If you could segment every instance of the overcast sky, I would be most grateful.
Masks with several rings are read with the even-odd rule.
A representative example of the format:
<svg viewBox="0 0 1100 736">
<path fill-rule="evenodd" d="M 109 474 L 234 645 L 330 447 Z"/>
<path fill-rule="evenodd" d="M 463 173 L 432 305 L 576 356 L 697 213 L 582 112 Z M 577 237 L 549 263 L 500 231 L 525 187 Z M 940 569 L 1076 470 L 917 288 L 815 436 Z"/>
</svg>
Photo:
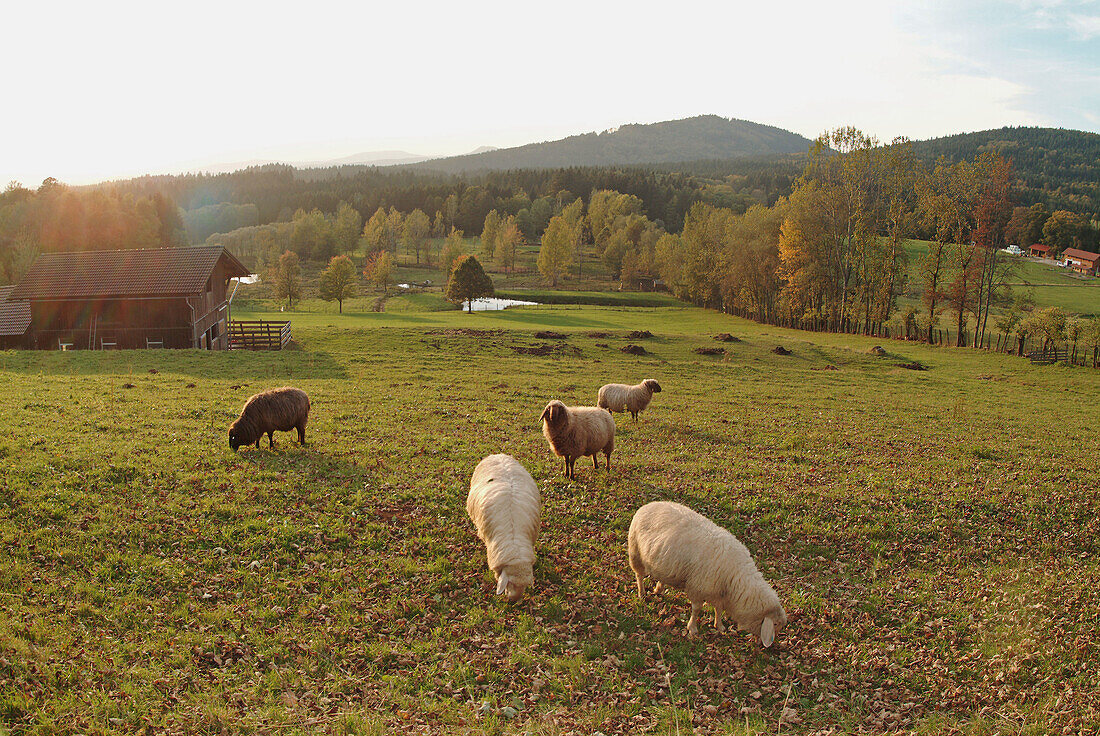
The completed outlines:
<svg viewBox="0 0 1100 736">
<path fill-rule="evenodd" d="M 141 174 L 200 170 L 205 165 L 262 159 L 294 161 L 336 158 L 364 151 L 395 149 L 436 156 L 463 153 L 482 145 L 508 147 L 637 122 L 646 123 L 710 113 L 784 127 L 811 138 L 839 124 L 852 124 L 885 140 L 901 135 L 916 139 L 1010 125 L 1044 125 L 1100 132 L 1100 0 L 959 0 L 762 2 L 500 2 L 426 3 L 404 0 L 389 2 L 98 2 L 8 3 L 0 31 L 5 107 L 0 119 L 0 184 L 13 179 L 35 187 L 48 175 L 75 184 Z"/>
</svg>

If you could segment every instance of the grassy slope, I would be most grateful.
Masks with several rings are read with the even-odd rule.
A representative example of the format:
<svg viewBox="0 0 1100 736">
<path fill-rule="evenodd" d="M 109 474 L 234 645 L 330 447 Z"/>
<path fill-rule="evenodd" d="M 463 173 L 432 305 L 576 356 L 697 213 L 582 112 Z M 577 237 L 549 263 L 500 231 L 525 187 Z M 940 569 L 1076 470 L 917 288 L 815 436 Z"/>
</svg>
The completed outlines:
<svg viewBox="0 0 1100 736">
<path fill-rule="evenodd" d="M 571 308 L 496 313 L 294 314 L 297 349 L 274 354 L 174 352 L 0 353 L 0 408 L 12 431 L 0 437 L 0 536 L 7 559 L 0 569 L 0 720 L 12 733 L 133 732 L 379 733 L 385 728 L 453 733 L 682 732 L 767 732 L 821 729 L 990 733 L 1085 731 L 1100 727 L 1097 546 L 1100 479 L 1096 371 L 1034 367 L 1010 357 L 889 342 L 887 358 L 871 357 L 866 339 L 778 330 L 699 310 Z M 682 501 L 710 515 L 744 540 L 780 593 L 792 619 L 773 650 L 762 650 L 741 633 L 718 636 L 708 621 L 698 641 L 683 638 L 688 606 L 681 593 L 637 603 L 624 549 L 630 515 L 655 498 Z M 539 482 L 546 506 L 533 595 L 515 606 L 492 596 L 492 578 L 463 506 L 469 475 L 479 458 L 501 450 L 519 457 Z M 601 382 L 658 377 L 666 388 L 637 425 L 621 421 L 611 476 L 578 463 L 579 481 L 566 483 L 535 422 L 548 398 L 590 403 Z M 306 449 L 280 434 L 276 449 L 228 451 L 225 430 L 248 394 L 284 382 L 304 387 L 315 401 Z M 543 327 L 571 333 L 567 346 L 548 358 L 518 354 Z M 742 336 L 723 360 L 691 353 L 719 330 Z M 631 329 L 651 329 L 646 358 L 617 351 Z M 910 359 L 930 366 L 926 373 L 892 367 Z"/>
<path fill-rule="evenodd" d="M 1086 279 L 1071 275 L 1071 270 L 1045 264 L 1032 260 L 1023 260 L 1017 277 L 1011 280 L 1013 293 L 1032 293 L 1036 307 L 1059 306 L 1068 313 L 1091 317 L 1100 316 L 1100 280 L 1094 278 Z M 927 252 L 927 241 L 909 240 L 906 247 L 909 264 L 909 299 L 919 300 L 922 289 L 917 269 L 920 256 Z"/>
</svg>

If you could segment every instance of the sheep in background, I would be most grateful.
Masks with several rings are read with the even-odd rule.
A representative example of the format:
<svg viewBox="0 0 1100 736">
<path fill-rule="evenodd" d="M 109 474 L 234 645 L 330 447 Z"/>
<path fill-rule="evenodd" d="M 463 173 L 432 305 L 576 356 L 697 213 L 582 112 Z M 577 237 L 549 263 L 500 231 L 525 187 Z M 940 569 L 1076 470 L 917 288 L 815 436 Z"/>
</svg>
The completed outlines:
<svg viewBox="0 0 1100 736">
<path fill-rule="evenodd" d="M 607 384 L 601 387 L 598 392 L 597 406 L 611 412 L 620 412 L 629 411 L 636 422 L 638 414 L 646 409 L 651 401 L 654 393 L 663 391 L 657 380 L 651 379 L 646 379 L 637 385 L 615 384 Z"/>
<path fill-rule="evenodd" d="M 307 394 L 298 388 L 282 387 L 261 392 L 250 397 L 243 408 L 240 415 L 229 428 L 229 445 L 235 452 L 241 446 L 255 443 L 258 449 L 261 437 L 265 434 L 269 435 L 269 446 L 274 447 L 273 432 L 297 429 L 299 443 L 305 446 L 305 430 L 311 405 Z"/>
<path fill-rule="evenodd" d="M 636 511 L 629 528 L 628 543 L 629 564 L 635 573 L 639 598 L 644 599 L 643 578 L 652 577 L 658 581 L 655 592 L 666 586 L 684 590 L 693 606 L 687 629 L 689 637 L 697 636 L 699 614 L 704 602 L 715 608 L 715 625 L 719 632 L 725 632 L 721 617 L 726 614 L 741 628 L 759 637 L 764 647 L 770 647 L 777 633 L 788 620 L 776 592 L 763 578 L 746 547 L 732 534 L 702 515 L 680 504 L 671 502 L 651 502 Z"/>
<path fill-rule="evenodd" d="M 474 470 L 467 500 L 467 511 L 477 530 L 477 535 L 486 544 L 487 560 L 497 579 L 496 594 L 505 594 L 509 601 L 517 601 L 533 581 L 534 547 L 540 531 L 541 505 L 540 494 L 533 478 L 519 462 L 507 454 L 496 454 L 484 458 Z"/>
<path fill-rule="evenodd" d="M 543 433 L 555 454 L 564 458 L 567 478 L 575 479 L 574 463 L 581 456 L 593 456 L 594 467 L 598 469 L 598 454 L 601 450 L 605 455 L 608 472 L 610 472 L 610 456 L 614 448 L 615 423 L 610 413 L 602 409 L 594 407 L 566 407 L 560 400 L 553 400 L 547 404 L 540 418 L 543 423 Z"/>
</svg>

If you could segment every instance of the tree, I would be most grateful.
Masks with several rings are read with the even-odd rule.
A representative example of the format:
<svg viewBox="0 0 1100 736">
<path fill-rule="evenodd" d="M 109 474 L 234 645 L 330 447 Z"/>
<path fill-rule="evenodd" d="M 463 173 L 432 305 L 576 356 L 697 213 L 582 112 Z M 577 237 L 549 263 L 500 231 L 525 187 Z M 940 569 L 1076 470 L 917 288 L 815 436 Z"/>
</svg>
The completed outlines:
<svg viewBox="0 0 1100 736">
<path fill-rule="evenodd" d="M 560 278 L 566 273 L 572 261 L 574 237 L 573 230 L 565 219 L 560 216 L 555 216 L 549 222 L 543 235 L 538 258 L 538 267 L 541 274 L 550 282 L 552 287 L 556 287 Z"/>
<path fill-rule="evenodd" d="M 288 298 L 288 308 L 293 308 L 293 302 L 301 296 L 300 270 L 299 257 L 297 253 L 288 250 L 280 257 L 274 278 L 277 298 Z"/>
<path fill-rule="evenodd" d="M 293 230 L 291 238 L 291 249 L 302 258 L 325 261 L 329 259 L 333 254 L 335 243 L 329 224 L 320 210 L 315 208 L 309 212 L 300 209 L 295 212 L 293 220 Z"/>
<path fill-rule="evenodd" d="M 496 240 L 500 230 L 502 221 L 498 212 L 494 208 L 485 217 L 482 232 L 480 237 L 481 253 L 484 257 L 493 257 L 496 247 Z"/>
<path fill-rule="evenodd" d="M 402 238 L 406 249 L 406 254 L 411 252 L 415 253 L 417 266 L 420 262 L 420 257 L 428 238 L 431 226 L 430 221 L 426 214 L 421 209 L 416 209 L 405 218 L 403 226 Z"/>
<path fill-rule="evenodd" d="M 342 200 L 339 204 L 332 230 L 338 253 L 347 253 L 354 252 L 358 245 L 361 231 L 362 219 L 358 211 Z"/>
<path fill-rule="evenodd" d="M 363 235 L 366 251 L 368 255 L 387 249 L 388 239 L 389 218 L 384 208 L 379 207 L 363 227 Z"/>
<path fill-rule="evenodd" d="M 342 303 L 344 299 L 354 297 L 357 287 L 357 276 L 355 267 L 350 257 L 346 255 L 332 257 L 328 266 L 321 274 L 319 284 L 321 298 L 326 301 L 337 300 L 339 307 L 339 312 L 342 313 Z M 357 226 L 354 232 L 358 232 Z"/>
<path fill-rule="evenodd" d="M 479 298 L 492 296 L 494 292 L 494 287 L 491 279 L 484 271 L 477 259 L 472 255 L 462 255 L 455 263 L 446 286 L 445 294 L 448 300 L 458 304 L 466 302 L 468 307 L 468 311 L 472 312 L 472 301 Z"/>
<path fill-rule="evenodd" d="M 1052 256 L 1058 254 L 1071 247 L 1081 248 L 1089 224 L 1080 215 L 1064 210 L 1057 210 L 1051 214 L 1042 227 L 1043 242 L 1052 248 Z"/>
<path fill-rule="evenodd" d="M 514 269 L 518 248 L 523 243 L 523 236 L 513 217 L 509 216 L 502 224 L 496 240 L 494 255 L 496 262 L 503 268 L 507 270 Z"/>
<path fill-rule="evenodd" d="M 460 230 L 452 229 L 445 242 L 443 248 L 440 258 L 440 269 L 446 274 L 450 273 L 456 261 L 466 253 L 465 245 L 463 237 L 463 232 Z"/>
<path fill-rule="evenodd" d="M 388 283 L 392 277 L 393 267 L 393 258 L 389 251 L 377 251 L 372 258 L 368 261 L 364 269 L 364 274 L 372 284 L 383 289 L 384 294 L 388 289 Z"/>
</svg>

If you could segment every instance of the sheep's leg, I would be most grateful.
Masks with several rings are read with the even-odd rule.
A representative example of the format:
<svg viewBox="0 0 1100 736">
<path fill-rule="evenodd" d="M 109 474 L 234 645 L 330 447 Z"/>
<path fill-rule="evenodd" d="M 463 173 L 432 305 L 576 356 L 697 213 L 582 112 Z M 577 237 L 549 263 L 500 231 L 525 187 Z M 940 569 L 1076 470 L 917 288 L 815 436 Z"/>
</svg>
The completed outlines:
<svg viewBox="0 0 1100 736">
<path fill-rule="evenodd" d="M 723 623 L 723 614 L 721 608 L 717 607 L 716 606 L 715 611 L 714 624 L 717 631 L 721 633 L 725 633 L 726 629 Z"/>
<path fill-rule="evenodd" d="M 262 433 L 260 437 L 256 441 L 256 448 L 259 449 L 260 447 L 260 442 L 262 438 Z"/>
<path fill-rule="evenodd" d="M 598 469 L 598 453 L 593 453 L 592 457 L 595 469 Z"/>
<path fill-rule="evenodd" d="M 610 466 L 610 452 L 605 452 L 606 466 L 608 474 L 609 474 L 611 469 Z"/>
<path fill-rule="evenodd" d="M 635 568 L 636 581 L 637 585 L 638 596 L 640 600 L 644 600 L 643 574 Z"/>
<path fill-rule="evenodd" d="M 694 601 L 692 601 L 692 609 L 691 616 L 688 623 L 687 630 L 689 638 L 693 638 L 698 635 L 699 631 L 698 624 L 699 615 L 701 610 L 701 604 Z"/>
<path fill-rule="evenodd" d="M 654 594 L 660 595 L 664 589 L 663 583 L 659 580 L 654 587 Z"/>
<path fill-rule="evenodd" d="M 270 431 L 269 433 L 268 431 L 269 439 L 269 447 L 272 448 L 274 447 L 273 432 L 274 431 Z"/>
<path fill-rule="evenodd" d="M 300 445 L 303 446 L 305 445 L 305 425 L 298 425 L 297 427 L 299 442 Z"/>
</svg>

